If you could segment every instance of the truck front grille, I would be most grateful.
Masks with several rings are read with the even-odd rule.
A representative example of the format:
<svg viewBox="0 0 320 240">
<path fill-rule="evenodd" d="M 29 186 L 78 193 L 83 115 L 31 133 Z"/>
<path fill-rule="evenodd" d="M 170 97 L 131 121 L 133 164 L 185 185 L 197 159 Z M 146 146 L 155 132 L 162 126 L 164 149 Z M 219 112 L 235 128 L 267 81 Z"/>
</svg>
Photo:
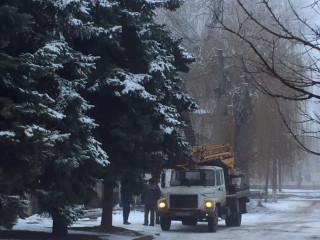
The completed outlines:
<svg viewBox="0 0 320 240">
<path fill-rule="evenodd" d="M 197 195 L 170 195 L 170 208 L 198 208 L 198 199 Z"/>
</svg>

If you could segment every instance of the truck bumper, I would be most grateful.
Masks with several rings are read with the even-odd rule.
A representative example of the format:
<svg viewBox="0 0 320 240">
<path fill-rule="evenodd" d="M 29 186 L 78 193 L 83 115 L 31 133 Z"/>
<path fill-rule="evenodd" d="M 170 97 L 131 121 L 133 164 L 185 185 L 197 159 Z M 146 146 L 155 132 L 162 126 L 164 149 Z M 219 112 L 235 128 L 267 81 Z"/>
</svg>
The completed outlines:
<svg viewBox="0 0 320 240">
<path fill-rule="evenodd" d="M 209 217 L 213 217 L 213 212 L 207 212 L 199 210 L 167 210 L 165 211 L 160 211 L 158 212 L 159 216 L 164 216 L 169 218 L 173 220 L 180 220 L 184 218 L 189 217 L 200 219 L 208 218 Z"/>
</svg>

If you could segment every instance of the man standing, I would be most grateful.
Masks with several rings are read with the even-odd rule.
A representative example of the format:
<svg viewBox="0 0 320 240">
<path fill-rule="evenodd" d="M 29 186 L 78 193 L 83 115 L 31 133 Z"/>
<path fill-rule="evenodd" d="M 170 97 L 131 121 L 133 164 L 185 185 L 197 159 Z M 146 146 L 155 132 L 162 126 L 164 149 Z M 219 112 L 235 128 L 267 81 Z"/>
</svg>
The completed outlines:
<svg viewBox="0 0 320 240">
<path fill-rule="evenodd" d="M 142 225 L 148 225 L 148 221 L 149 211 L 150 213 L 150 226 L 154 226 L 154 222 L 155 212 L 157 208 L 157 201 L 160 197 L 161 195 L 161 191 L 159 187 L 156 183 L 152 177 L 150 180 L 149 178 L 149 183 L 146 185 L 142 194 L 141 199 L 145 206 L 144 211 L 145 211 L 144 218 L 144 224 Z"/>
<path fill-rule="evenodd" d="M 128 219 L 130 211 L 130 204 L 131 204 L 133 200 L 132 196 L 132 192 L 131 190 L 127 179 L 125 179 L 121 184 L 121 199 L 123 211 L 123 224 L 128 225 L 132 223 L 128 222 Z"/>
</svg>

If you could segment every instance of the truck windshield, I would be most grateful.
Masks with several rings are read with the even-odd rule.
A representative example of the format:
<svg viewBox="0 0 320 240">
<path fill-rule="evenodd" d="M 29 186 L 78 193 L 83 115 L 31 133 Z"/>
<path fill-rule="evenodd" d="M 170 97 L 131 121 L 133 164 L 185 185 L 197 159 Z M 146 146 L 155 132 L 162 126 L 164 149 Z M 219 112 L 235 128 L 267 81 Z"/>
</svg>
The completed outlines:
<svg viewBox="0 0 320 240">
<path fill-rule="evenodd" d="M 171 186 L 214 186 L 215 184 L 215 173 L 213 170 L 203 169 L 198 169 L 194 170 L 190 170 L 172 171 L 171 180 Z"/>
</svg>

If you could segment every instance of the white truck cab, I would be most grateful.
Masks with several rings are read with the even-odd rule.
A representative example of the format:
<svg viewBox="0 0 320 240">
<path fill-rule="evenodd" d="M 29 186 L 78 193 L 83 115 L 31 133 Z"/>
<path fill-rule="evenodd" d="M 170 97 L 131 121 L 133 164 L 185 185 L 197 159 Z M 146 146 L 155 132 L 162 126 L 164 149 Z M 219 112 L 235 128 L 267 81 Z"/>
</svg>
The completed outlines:
<svg viewBox="0 0 320 240">
<path fill-rule="evenodd" d="M 185 225 L 194 225 L 198 222 L 208 222 L 208 228 L 211 232 L 216 231 L 218 216 L 226 215 L 222 210 L 226 205 L 226 188 L 223 169 L 221 167 L 213 166 L 199 166 L 195 168 L 184 170 L 171 170 L 170 185 L 165 187 L 166 189 L 166 197 L 159 200 L 158 205 L 161 226 L 162 230 L 170 230 L 171 220 L 180 220 Z"/>
</svg>

